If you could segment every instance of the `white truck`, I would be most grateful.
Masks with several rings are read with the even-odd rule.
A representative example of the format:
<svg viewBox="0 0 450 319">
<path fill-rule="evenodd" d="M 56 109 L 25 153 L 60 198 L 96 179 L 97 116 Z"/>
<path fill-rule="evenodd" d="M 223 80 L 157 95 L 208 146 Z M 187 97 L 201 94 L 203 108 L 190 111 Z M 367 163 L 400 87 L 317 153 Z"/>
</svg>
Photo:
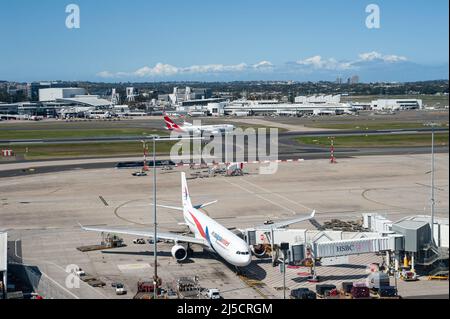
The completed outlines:
<svg viewBox="0 0 450 319">
<path fill-rule="evenodd" d="M 210 299 L 221 299 L 220 292 L 218 289 L 209 289 L 207 292 L 207 297 Z"/>
<path fill-rule="evenodd" d="M 127 291 L 123 284 L 119 283 L 113 283 L 112 286 L 115 289 L 116 295 L 126 295 L 127 293 Z"/>
</svg>

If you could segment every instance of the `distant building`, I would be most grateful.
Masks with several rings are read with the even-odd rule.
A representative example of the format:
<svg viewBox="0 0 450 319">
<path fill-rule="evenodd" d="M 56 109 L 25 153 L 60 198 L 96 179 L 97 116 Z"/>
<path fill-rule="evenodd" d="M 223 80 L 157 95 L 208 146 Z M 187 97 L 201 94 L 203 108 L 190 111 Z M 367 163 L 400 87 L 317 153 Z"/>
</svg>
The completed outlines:
<svg viewBox="0 0 450 319">
<path fill-rule="evenodd" d="M 75 106 L 86 107 L 88 107 L 100 109 L 112 108 L 112 102 L 108 100 L 99 98 L 97 95 L 76 95 L 71 97 L 63 98 L 57 98 L 56 100 L 57 102 L 68 103 Z"/>
<path fill-rule="evenodd" d="M 44 89 L 39 89 L 39 101 L 42 102 L 48 102 L 55 101 L 59 99 L 73 98 L 74 97 L 78 95 L 85 95 L 87 91 L 83 88 L 46 88 Z"/>
<path fill-rule="evenodd" d="M 378 99 L 371 102 L 371 108 L 375 110 L 389 110 L 394 111 L 399 110 L 422 109 L 423 109 L 423 103 L 421 99 Z"/>
<path fill-rule="evenodd" d="M 341 100 L 339 96 L 322 96 L 320 97 L 296 97 L 297 103 L 283 103 L 271 100 L 263 101 L 258 101 L 240 100 L 229 103 L 225 108 L 225 114 L 229 114 L 233 115 L 237 114 L 256 115 L 266 115 L 273 114 L 294 116 L 311 115 L 338 115 L 352 112 L 352 108 L 350 104 L 336 102 Z"/>
<path fill-rule="evenodd" d="M 300 104 L 339 104 L 341 101 L 341 95 L 321 95 L 317 96 L 299 96 L 295 97 L 295 103 Z"/>
<path fill-rule="evenodd" d="M 360 79 L 358 75 L 353 75 L 350 79 L 350 84 L 358 84 L 360 80 Z"/>
<path fill-rule="evenodd" d="M 28 102 L 19 102 L 21 103 L 6 104 L 6 103 L 0 104 L 0 117 L 4 119 L 18 119 L 33 116 L 51 117 L 55 117 L 60 109 L 64 105 L 54 103 L 50 103 Z"/>
<path fill-rule="evenodd" d="M 54 81 L 50 82 L 36 82 L 28 83 L 27 86 L 27 92 L 28 98 L 32 101 L 39 101 L 39 91 L 40 89 L 51 88 L 68 88 L 72 87 L 73 84 L 66 82 L 57 81 Z"/>
<path fill-rule="evenodd" d="M 183 102 L 194 100 L 209 99 L 212 97 L 212 93 L 211 89 L 205 88 L 196 88 L 186 87 L 185 89 L 181 89 L 177 87 L 174 87 L 173 92 L 172 94 L 169 94 L 169 98 L 171 103 L 175 105 L 180 103 Z"/>
<path fill-rule="evenodd" d="M 227 106 L 227 102 L 220 102 L 218 103 L 210 103 L 207 105 L 207 109 L 208 115 L 215 116 L 223 116 L 225 113 L 225 107 Z"/>
<path fill-rule="evenodd" d="M 127 87 L 126 89 L 126 93 L 127 101 L 130 102 L 134 102 L 135 100 L 136 95 L 135 88 L 133 87 Z"/>
</svg>

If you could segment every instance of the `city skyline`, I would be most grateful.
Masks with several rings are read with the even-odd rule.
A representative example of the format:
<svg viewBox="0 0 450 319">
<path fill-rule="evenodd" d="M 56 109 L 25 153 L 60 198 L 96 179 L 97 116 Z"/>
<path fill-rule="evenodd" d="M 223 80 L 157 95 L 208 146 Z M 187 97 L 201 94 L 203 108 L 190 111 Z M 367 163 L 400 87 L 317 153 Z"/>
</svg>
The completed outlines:
<svg viewBox="0 0 450 319">
<path fill-rule="evenodd" d="M 337 77 L 348 78 L 358 74 L 361 82 L 397 82 L 448 79 L 448 1 L 436 0 L 432 5 L 423 0 L 390 2 L 385 0 L 374 2 L 380 8 L 380 28 L 367 28 L 366 19 L 370 15 L 365 8 L 373 2 L 359 0 L 349 3 L 324 0 L 313 3 L 302 1 L 247 1 L 243 3 L 234 0 L 221 3 L 202 1 L 192 3 L 177 1 L 156 1 L 151 4 L 138 0 L 131 3 L 119 0 L 112 3 L 101 0 L 94 3 L 83 0 L 72 2 L 80 8 L 80 29 L 68 29 L 65 23 L 69 14 L 66 10 L 67 2 L 43 0 L 38 3 L 21 0 L 0 5 L 0 26 L 6 50 L 0 50 L 0 80 L 28 82 L 41 80 L 94 81 L 104 82 L 217 81 L 291 80 L 296 81 L 335 81 Z"/>
</svg>

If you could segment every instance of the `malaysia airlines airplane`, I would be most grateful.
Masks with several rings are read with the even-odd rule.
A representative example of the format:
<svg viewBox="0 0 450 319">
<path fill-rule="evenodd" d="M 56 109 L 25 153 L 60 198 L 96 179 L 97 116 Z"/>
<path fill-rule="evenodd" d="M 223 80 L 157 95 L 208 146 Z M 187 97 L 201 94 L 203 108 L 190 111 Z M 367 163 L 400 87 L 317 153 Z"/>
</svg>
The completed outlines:
<svg viewBox="0 0 450 319">
<path fill-rule="evenodd" d="M 190 197 L 186 180 L 186 174 L 181 172 L 182 198 L 182 207 L 177 207 L 161 205 L 156 206 L 184 212 L 183 213 L 185 223 L 193 234 L 194 237 L 170 233 L 158 232 L 157 236 L 158 240 L 164 240 L 173 241 L 174 245 L 171 251 L 173 257 L 179 262 L 186 260 L 188 257 L 189 245 L 194 244 L 200 245 L 215 253 L 231 264 L 237 267 L 243 267 L 247 266 L 251 263 L 252 255 L 252 251 L 256 254 L 254 250 L 241 238 L 199 210 L 200 209 L 216 203 L 217 201 L 200 205 L 193 206 Z M 85 227 L 81 226 L 84 230 L 89 231 L 131 235 L 152 238 L 156 237 L 152 231 L 127 229 L 95 227 Z M 269 226 L 263 225 L 255 228 L 267 229 L 276 228 L 284 228 L 292 224 L 311 219 L 315 216 L 315 211 L 309 216 L 305 216 L 290 220 L 273 224 Z"/>
<path fill-rule="evenodd" d="M 186 122 L 181 126 L 177 125 L 169 116 L 165 115 L 164 120 L 166 124 L 166 128 L 171 131 L 174 131 L 182 133 L 189 133 L 200 134 L 204 132 L 207 133 L 216 135 L 219 134 L 225 134 L 234 131 L 235 127 L 236 126 L 228 124 L 210 125 L 194 125 L 190 123 Z"/>
</svg>

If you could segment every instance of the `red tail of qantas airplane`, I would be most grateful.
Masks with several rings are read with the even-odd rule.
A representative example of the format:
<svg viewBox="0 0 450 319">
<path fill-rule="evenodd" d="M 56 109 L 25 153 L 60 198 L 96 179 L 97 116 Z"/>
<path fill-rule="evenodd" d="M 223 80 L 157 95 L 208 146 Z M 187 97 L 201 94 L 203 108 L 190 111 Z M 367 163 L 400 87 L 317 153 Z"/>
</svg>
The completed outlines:
<svg viewBox="0 0 450 319">
<path fill-rule="evenodd" d="M 170 119 L 166 114 L 164 117 L 164 120 L 166 124 L 167 129 L 171 131 L 178 131 L 183 132 L 184 130 Z"/>
</svg>

